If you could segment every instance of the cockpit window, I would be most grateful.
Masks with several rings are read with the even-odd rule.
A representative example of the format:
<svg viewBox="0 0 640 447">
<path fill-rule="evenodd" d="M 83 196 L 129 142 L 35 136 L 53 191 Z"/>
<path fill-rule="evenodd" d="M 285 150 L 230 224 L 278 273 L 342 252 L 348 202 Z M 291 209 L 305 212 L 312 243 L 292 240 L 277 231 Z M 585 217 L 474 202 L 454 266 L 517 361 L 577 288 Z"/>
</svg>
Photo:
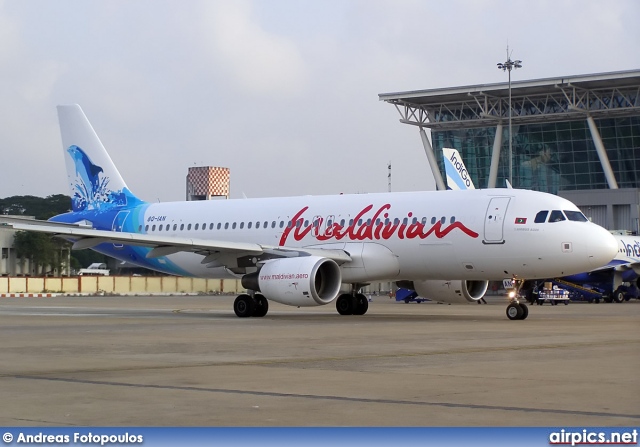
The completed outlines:
<svg viewBox="0 0 640 447">
<path fill-rule="evenodd" d="M 564 215 L 561 210 L 552 210 L 548 222 L 552 223 L 566 220 L 565 216 Z"/>
<path fill-rule="evenodd" d="M 537 213 L 534 222 L 537 223 L 543 223 L 545 222 L 549 212 L 548 210 L 544 210 Z"/>
<path fill-rule="evenodd" d="M 564 210 L 564 214 L 565 214 L 568 220 L 573 221 L 583 222 L 587 222 L 588 220 L 585 215 L 581 212 L 577 211 Z"/>
</svg>

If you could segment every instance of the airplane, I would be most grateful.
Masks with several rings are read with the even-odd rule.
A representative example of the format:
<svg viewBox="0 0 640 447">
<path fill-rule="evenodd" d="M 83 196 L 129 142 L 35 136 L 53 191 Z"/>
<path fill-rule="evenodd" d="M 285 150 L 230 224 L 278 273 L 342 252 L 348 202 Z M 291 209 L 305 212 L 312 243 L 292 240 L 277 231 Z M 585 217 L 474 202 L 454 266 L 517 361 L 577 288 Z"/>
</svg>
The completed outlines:
<svg viewBox="0 0 640 447">
<path fill-rule="evenodd" d="M 575 292 L 574 296 L 599 302 L 601 295 L 605 301 L 620 303 L 631 298 L 640 296 L 640 240 L 639 236 L 616 235 L 618 250 L 615 257 L 608 264 L 586 272 L 553 279 L 559 287 L 571 290 Z M 472 190 L 474 186 L 462 159 L 457 149 L 443 148 L 443 156 L 447 180 L 447 189 Z M 522 285 L 522 290 L 529 298 L 529 302 L 534 302 L 534 290 L 539 289 L 546 280 L 530 281 Z M 547 215 L 536 216 L 536 220 L 545 220 Z M 507 182 L 507 186 L 511 189 L 511 185 Z"/>
<path fill-rule="evenodd" d="M 547 280 L 571 292 L 570 297 L 576 300 L 586 300 L 597 303 L 602 299 L 607 302 L 621 303 L 635 297 L 640 297 L 640 236 L 614 235 L 618 245 L 618 251 L 615 257 L 608 263 L 600 267 L 589 271 L 557 278 L 551 278 Z M 534 291 L 540 288 L 541 281 L 527 281 L 522 287 L 530 302 L 536 301 Z"/>
<path fill-rule="evenodd" d="M 603 265 L 615 256 L 618 247 L 612 234 L 592 223 L 569 201 L 550 194 L 525 190 L 487 189 L 456 191 L 409 192 L 151 203 L 141 200 L 127 186 L 79 105 L 60 105 L 58 113 L 73 210 L 44 222 L 0 216 L 0 222 L 17 229 L 43 232 L 72 241 L 72 249 L 92 249 L 117 259 L 168 274 L 208 278 L 239 278 L 246 291 L 234 300 L 234 313 L 239 317 L 264 317 L 268 312 L 268 300 L 299 307 L 334 304 L 340 315 L 364 315 L 368 309 L 368 301 L 359 289 L 374 281 L 403 281 L 420 293 L 448 303 L 473 303 L 485 294 L 489 279 L 501 279 L 506 276 L 532 279 L 573 274 Z M 528 316 L 527 306 L 516 299 L 507 306 L 508 319 L 523 320 Z M 562 217 L 562 221 L 533 222 L 541 209 Z"/>
<path fill-rule="evenodd" d="M 452 148 L 443 148 L 443 158 L 446 175 L 447 189 L 452 190 L 458 190 L 475 189 L 475 187 L 463 161 L 462 158 L 457 150 Z"/>
</svg>

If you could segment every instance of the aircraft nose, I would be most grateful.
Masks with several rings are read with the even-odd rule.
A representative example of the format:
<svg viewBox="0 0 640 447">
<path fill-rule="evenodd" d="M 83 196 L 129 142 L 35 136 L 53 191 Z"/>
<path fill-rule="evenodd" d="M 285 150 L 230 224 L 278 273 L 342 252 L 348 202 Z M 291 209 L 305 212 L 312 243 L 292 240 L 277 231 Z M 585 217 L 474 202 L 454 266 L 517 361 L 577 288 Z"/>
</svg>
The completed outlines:
<svg viewBox="0 0 640 447">
<path fill-rule="evenodd" d="M 607 264 L 616 256 L 618 249 L 618 245 L 614 236 L 605 229 L 597 225 L 593 224 L 594 228 L 592 228 L 590 237 L 587 245 L 588 249 L 588 254 L 591 265 L 595 268 L 601 267 Z"/>
</svg>

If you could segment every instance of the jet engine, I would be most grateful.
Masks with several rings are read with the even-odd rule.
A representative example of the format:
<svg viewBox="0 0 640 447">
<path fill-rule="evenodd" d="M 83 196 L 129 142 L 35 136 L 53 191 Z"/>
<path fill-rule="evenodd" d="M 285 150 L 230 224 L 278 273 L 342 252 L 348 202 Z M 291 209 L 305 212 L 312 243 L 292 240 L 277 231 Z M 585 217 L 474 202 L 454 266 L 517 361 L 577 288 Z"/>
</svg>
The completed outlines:
<svg viewBox="0 0 640 447">
<path fill-rule="evenodd" d="M 241 281 L 244 288 L 261 292 L 267 299 L 284 304 L 295 306 L 317 306 L 331 303 L 338 295 L 341 285 L 341 272 L 339 266 L 331 259 L 315 256 L 288 258 L 267 261 L 258 272 L 245 275 Z"/>
<path fill-rule="evenodd" d="M 463 304 L 477 301 L 484 296 L 488 288 L 488 281 L 470 280 L 453 280 L 449 281 L 441 280 L 426 280 L 422 281 L 413 281 L 413 289 L 417 292 L 419 296 L 440 302 L 459 304 Z"/>
</svg>

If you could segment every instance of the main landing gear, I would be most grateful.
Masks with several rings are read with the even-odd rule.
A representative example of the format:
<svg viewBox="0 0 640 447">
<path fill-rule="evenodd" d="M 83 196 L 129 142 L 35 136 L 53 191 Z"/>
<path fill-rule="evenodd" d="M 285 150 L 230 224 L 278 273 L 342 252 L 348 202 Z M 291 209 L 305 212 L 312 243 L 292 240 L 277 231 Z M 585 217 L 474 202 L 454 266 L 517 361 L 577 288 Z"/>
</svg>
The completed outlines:
<svg viewBox="0 0 640 447">
<path fill-rule="evenodd" d="M 268 311 L 268 300 L 261 294 L 256 293 L 252 296 L 248 294 L 239 295 L 234 302 L 234 311 L 237 316 L 241 318 L 252 317 L 264 317 Z"/>
<path fill-rule="evenodd" d="M 368 301 L 366 296 L 360 293 L 353 294 L 341 294 L 336 300 L 336 309 L 340 315 L 364 315 L 368 309 Z"/>
<path fill-rule="evenodd" d="M 519 293 L 521 288 L 524 283 L 524 280 L 518 278 L 514 275 L 512 282 L 513 289 L 509 293 L 509 297 L 511 301 L 506 309 L 506 313 L 507 317 L 511 320 L 523 320 L 527 318 L 529 312 L 527 307 L 525 303 L 519 303 Z"/>
</svg>

